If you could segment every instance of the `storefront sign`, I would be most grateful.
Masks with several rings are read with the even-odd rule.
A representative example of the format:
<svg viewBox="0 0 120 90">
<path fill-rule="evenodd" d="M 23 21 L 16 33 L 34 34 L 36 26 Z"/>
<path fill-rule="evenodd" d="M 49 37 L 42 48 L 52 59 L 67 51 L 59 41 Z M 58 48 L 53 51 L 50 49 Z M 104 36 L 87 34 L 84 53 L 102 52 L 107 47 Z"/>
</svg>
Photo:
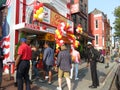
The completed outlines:
<svg viewBox="0 0 120 90">
<path fill-rule="evenodd" d="M 33 24 L 29 24 L 25 23 L 25 28 L 27 28 L 39 31 L 40 30 L 40 26 L 35 25 Z"/>
<path fill-rule="evenodd" d="M 79 3 L 77 3 L 72 5 L 71 6 L 71 14 L 79 12 Z"/>
<path fill-rule="evenodd" d="M 44 6 L 43 9 L 44 7 L 44 15 L 43 22 L 48 23 L 46 24 L 50 24 L 50 9 L 48 9 L 48 8 Z"/>
<path fill-rule="evenodd" d="M 51 0 L 38 0 L 39 2 L 46 3 L 51 3 Z"/>
<path fill-rule="evenodd" d="M 50 33 L 55 34 L 55 29 L 53 28 L 47 28 L 46 31 Z"/>
<path fill-rule="evenodd" d="M 55 41 L 55 38 L 54 34 L 49 34 L 48 32 L 45 36 L 45 40 L 51 41 Z"/>
<path fill-rule="evenodd" d="M 66 23 L 67 21 L 68 20 L 64 17 L 60 15 L 59 14 L 52 11 L 51 12 L 51 17 L 50 24 L 53 26 L 57 27 L 59 23 L 64 22 Z"/>
<path fill-rule="evenodd" d="M 45 34 L 40 35 L 39 34 L 38 39 L 43 40 L 51 41 L 55 41 L 55 37 L 54 34 L 47 33 Z"/>
</svg>

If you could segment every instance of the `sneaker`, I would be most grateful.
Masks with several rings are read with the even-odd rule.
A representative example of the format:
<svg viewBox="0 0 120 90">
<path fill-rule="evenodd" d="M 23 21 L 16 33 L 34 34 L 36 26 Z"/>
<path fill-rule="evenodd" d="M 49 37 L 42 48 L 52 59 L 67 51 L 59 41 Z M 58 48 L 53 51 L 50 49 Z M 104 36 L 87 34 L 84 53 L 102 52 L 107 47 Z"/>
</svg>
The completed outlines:
<svg viewBox="0 0 120 90">
<path fill-rule="evenodd" d="M 71 75 L 70 78 L 71 79 L 72 79 Z"/>
<path fill-rule="evenodd" d="M 46 80 L 39 79 L 39 82 L 44 83 L 45 81 Z"/>
<path fill-rule="evenodd" d="M 55 90 L 62 90 L 62 88 L 61 87 L 57 87 L 57 89 Z"/>
<path fill-rule="evenodd" d="M 45 79 L 48 79 L 50 77 L 46 76 L 45 75 Z"/>
<path fill-rule="evenodd" d="M 48 82 L 49 85 L 53 84 L 51 83 L 53 82 Z"/>
<path fill-rule="evenodd" d="M 80 78 L 75 78 L 75 80 L 78 80 Z"/>
</svg>

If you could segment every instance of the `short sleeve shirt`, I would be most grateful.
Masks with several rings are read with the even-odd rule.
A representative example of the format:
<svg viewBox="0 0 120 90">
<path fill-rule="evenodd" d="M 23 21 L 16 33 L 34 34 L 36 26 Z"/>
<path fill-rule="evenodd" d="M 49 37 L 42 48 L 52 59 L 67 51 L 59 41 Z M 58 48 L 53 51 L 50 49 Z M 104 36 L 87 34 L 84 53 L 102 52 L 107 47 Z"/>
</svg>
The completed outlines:
<svg viewBox="0 0 120 90">
<path fill-rule="evenodd" d="M 72 52 L 72 56 L 76 57 L 75 58 L 75 62 L 78 63 L 79 63 L 79 58 L 78 58 L 80 55 L 78 51 L 74 50 Z"/>
<path fill-rule="evenodd" d="M 18 49 L 18 54 L 21 55 L 21 60 L 31 60 L 32 54 L 32 52 L 30 46 L 29 47 L 26 43 L 22 43 Z"/>
</svg>

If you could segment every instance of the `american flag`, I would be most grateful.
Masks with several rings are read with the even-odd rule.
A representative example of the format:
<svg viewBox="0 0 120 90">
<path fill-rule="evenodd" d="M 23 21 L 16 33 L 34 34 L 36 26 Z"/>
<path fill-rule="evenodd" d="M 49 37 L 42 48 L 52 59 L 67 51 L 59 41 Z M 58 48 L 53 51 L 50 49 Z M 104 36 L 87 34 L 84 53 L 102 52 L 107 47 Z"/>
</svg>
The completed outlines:
<svg viewBox="0 0 120 90">
<path fill-rule="evenodd" d="M 4 59 L 5 61 L 3 62 L 8 62 L 5 60 L 8 60 L 10 53 L 10 36 L 9 31 L 10 33 L 10 28 L 6 18 L 5 17 L 2 27 L 2 39 L 0 45 L 2 49 L 3 47 Z"/>
<path fill-rule="evenodd" d="M 9 8 L 11 4 L 11 0 L 6 0 L 6 4 Z"/>
</svg>

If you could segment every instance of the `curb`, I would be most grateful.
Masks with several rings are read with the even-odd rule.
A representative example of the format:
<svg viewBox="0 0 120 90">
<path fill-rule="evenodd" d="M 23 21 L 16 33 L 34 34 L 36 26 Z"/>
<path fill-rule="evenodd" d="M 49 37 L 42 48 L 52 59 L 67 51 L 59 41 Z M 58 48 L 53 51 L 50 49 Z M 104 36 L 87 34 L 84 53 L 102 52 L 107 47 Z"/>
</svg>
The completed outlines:
<svg viewBox="0 0 120 90">
<path fill-rule="evenodd" d="M 101 90 L 109 90 L 114 79 L 115 75 L 118 65 L 117 62 L 113 67 L 113 69 L 109 72 L 104 81 L 102 84 L 103 88 L 102 86 Z"/>
</svg>

